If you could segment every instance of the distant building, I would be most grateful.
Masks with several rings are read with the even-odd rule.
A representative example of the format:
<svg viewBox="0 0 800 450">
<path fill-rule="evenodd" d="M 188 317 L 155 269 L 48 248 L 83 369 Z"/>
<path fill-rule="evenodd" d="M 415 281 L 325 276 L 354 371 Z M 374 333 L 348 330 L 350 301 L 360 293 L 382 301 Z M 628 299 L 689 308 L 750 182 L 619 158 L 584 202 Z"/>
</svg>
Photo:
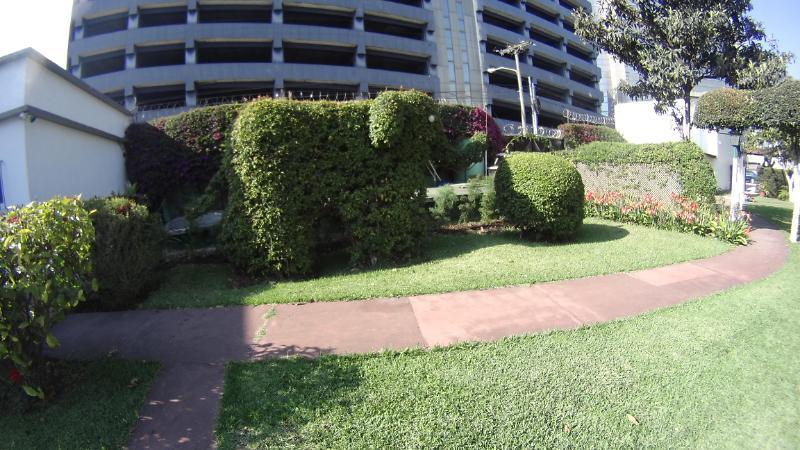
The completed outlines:
<svg viewBox="0 0 800 450">
<path fill-rule="evenodd" d="M 32 49 L 28 49 L 0 58 L 0 85 L 4 87 L 0 100 L 0 207 L 46 200 L 56 195 L 82 195 L 86 198 L 124 192 L 126 184 L 123 145 L 124 132 L 132 120 L 129 112 Z"/>
<path fill-rule="evenodd" d="M 573 33 L 572 10 L 592 7 L 587 0 L 311 0 L 288 3 L 281 0 L 76 0 L 73 7 L 69 52 L 69 70 L 128 109 L 139 112 L 140 118 L 171 113 L 197 106 L 262 95 L 340 99 L 366 97 L 387 89 L 414 88 L 445 101 L 487 107 L 499 121 L 519 121 L 519 102 L 515 75 L 504 71 L 486 72 L 490 67 L 513 66 L 513 60 L 497 55 L 497 50 L 525 39 L 536 43 L 522 59 L 522 75 L 534 79 L 541 104 L 540 124 L 553 127 L 564 121 L 562 113 L 567 109 L 585 113 L 598 113 L 602 96 L 597 86 L 600 71 L 595 64 L 596 52 Z"/>
</svg>

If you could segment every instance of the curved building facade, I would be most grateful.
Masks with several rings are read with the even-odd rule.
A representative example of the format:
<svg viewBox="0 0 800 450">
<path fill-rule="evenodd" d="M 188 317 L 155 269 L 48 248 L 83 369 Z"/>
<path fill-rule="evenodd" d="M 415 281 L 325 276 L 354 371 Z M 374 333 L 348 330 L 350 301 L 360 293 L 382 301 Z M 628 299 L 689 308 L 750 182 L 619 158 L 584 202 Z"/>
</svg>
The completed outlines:
<svg viewBox="0 0 800 450">
<path fill-rule="evenodd" d="M 419 89 L 441 100 L 488 107 L 499 120 L 520 120 L 516 76 L 504 70 L 488 72 L 491 67 L 513 66 L 514 62 L 495 53 L 499 48 L 528 39 L 535 44 L 522 59 L 521 73 L 535 82 L 544 126 L 552 126 L 561 121 L 564 109 L 597 113 L 601 99 L 597 84 L 599 74 L 593 50 L 572 33 L 570 23 L 573 8 L 591 8 L 587 0 L 302 0 L 76 0 L 73 7 L 68 63 L 70 71 L 127 108 L 138 112 L 145 118 L 209 104 L 262 95 L 340 99 L 363 98 L 386 89 Z"/>
</svg>

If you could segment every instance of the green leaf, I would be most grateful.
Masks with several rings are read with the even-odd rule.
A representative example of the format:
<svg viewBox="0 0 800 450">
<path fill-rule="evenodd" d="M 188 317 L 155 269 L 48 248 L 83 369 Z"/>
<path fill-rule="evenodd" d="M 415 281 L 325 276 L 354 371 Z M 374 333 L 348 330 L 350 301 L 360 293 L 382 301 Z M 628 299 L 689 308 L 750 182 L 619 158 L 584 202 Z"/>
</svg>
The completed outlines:
<svg viewBox="0 0 800 450">
<path fill-rule="evenodd" d="M 47 344 L 50 348 L 54 348 L 60 345 L 59 341 L 51 334 L 48 334 L 46 338 L 46 342 Z"/>
<path fill-rule="evenodd" d="M 41 388 L 35 388 L 31 386 L 27 385 L 23 385 L 22 387 L 24 391 L 28 396 L 37 398 L 44 399 L 44 393 Z"/>
</svg>

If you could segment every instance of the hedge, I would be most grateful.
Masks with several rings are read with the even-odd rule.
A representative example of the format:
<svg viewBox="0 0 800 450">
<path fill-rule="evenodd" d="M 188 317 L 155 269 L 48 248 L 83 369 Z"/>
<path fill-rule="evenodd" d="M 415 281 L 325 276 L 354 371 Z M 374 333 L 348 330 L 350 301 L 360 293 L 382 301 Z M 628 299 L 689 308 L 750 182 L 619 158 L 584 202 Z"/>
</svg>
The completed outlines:
<svg viewBox="0 0 800 450">
<path fill-rule="evenodd" d="M 580 175 L 573 164 L 555 155 L 543 153 L 516 153 L 504 159 L 495 176 L 496 202 L 500 215 L 529 236 L 538 239 L 561 241 L 574 238 L 583 221 L 584 213 L 584 186 Z"/>
<path fill-rule="evenodd" d="M 149 123 L 134 123 L 125 132 L 125 148 L 126 170 L 129 181 L 136 185 L 138 195 L 142 195 L 151 206 L 158 207 L 165 201 L 171 200 L 180 208 L 183 195 L 202 192 L 219 168 L 228 142 L 229 134 L 241 104 L 230 104 L 197 109 L 167 118 L 161 118 Z"/>
<path fill-rule="evenodd" d="M 706 203 L 714 203 L 717 189 L 717 183 L 712 167 L 700 147 L 693 143 L 682 142 L 676 143 L 652 144 L 634 144 L 603 142 L 594 142 L 570 151 L 559 152 L 559 155 L 576 164 L 581 163 L 590 167 L 602 165 L 622 166 L 634 164 L 649 165 L 657 164 L 662 165 L 675 174 L 682 188 L 682 192 L 675 193 Z"/>
<path fill-rule="evenodd" d="M 151 215 L 146 207 L 129 198 L 119 197 L 91 199 L 84 204 L 88 211 L 92 211 L 91 219 L 95 230 L 95 240 L 92 247 L 93 273 L 98 285 L 99 290 L 90 296 L 87 308 L 98 310 L 113 310 L 126 309 L 134 306 L 158 285 L 164 233 L 159 219 Z"/>
<path fill-rule="evenodd" d="M 609 127 L 603 126 L 583 124 L 563 124 L 558 127 L 563 132 L 564 148 L 569 149 L 573 149 L 581 145 L 596 142 L 626 142 L 624 138 L 614 129 Z"/>
<path fill-rule="evenodd" d="M 232 135 L 233 145 L 228 169 L 229 187 L 228 203 L 220 236 L 229 259 L 240 269 L 254 275 L 303 275 L 314 271 L 320 231 L 332 226 L 345 236 L 353 263 L 367 265 L 409 257 L 418 251 L 429 225 L 425 206 L 426 178 L 425 165 L 431 154 L 431 147 L 442 139 L 442 126 L 436 115 L 436 105 L 428 96 L 414 91 L 382 93 L 376 100 L 344 103 L 263 100 L 250 103 L 241 110 Z"/>
</svg>

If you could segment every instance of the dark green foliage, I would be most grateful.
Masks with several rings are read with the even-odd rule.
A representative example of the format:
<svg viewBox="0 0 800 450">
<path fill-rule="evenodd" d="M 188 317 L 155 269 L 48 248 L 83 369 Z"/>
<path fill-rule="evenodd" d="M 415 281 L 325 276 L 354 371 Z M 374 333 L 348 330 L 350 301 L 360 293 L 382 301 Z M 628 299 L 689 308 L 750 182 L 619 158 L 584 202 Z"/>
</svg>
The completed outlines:
<svg viewBox="0 0 800 450">
<path fill-rule="evenodd" d="M 580 175 L 574 165 L 568 161 L 555 155 L 542 153 L 516 153 L 504 159 L 495 176 L 495 186 L 497 194 L 497 206 L 501 216 L 530 236 L 539 239 L 560 241 L 574 238 L 583 221 L 584 186 Z"/>
<path fill-rule="evenodd" d="M 760 168 L 758 173 L 759 189 L 762 192 L 768 197 L 777 198 L 779 194 L 782 190 L 789 191 L 785 173 L 782 169 L 766 168 Z"/>
<path fill-rule="evenodd" d="M 608 164 L 622 166 L 629 164 L 661 164 L 665 165 L 678 176 L 683 192 L 675 193 L 709 204 L 714 203 L 717 185 L 712 167 L 700 148 L 696 144 L 684 142 L 679 143 L 647 144 L 638 145 L 621 143 L 595 142 L 578 148 L 572 151 L 561 152 L 560 155 L 575 163 L 582 163 L 589 166 L 603 164 Z"/>
<path fill-rule="evenodd" d="M 152 206 L 159 206 L 166 200 L 173 200 L 173 203 L 181 203 L 180 196 L 202 192 L 219 169 L 221 159 L 227 145 L 230 131 L 241 104 L 231 104 L 197 109 L 174 116 L 155 120 L 151 124 L 143 123 L 132 124 L 126 131 L 125 155 L 128 179 L 136 185 L 139 194 L 143 195 Z"/>
<path fill-rule="evenodd" d="M 456 149 L 459 159 L 460 165 L 465 168 L 474 163 L 483 161 L 484 157 L 489 146 L 488 138 L 485 132 L 476 132 L 472 136 L 461 141 L 458 145 Z"/>
<path fill-rule="evenodd" d="M 584 144 L 595 142 L 626 142 L 624 138 L 614 129 L 609 127 L 596 125 L 580 124 L 563 124 L 558 127 L 563 132 L 564 148 L 568 149 L 572 149 Z"/>
<path fill-rule="evenodd" d="M 251 274 L 288 276 L 308 274 L 315 268 L 318 229 L 322 223 L 339 224 L 348 244 L 353 264 L 371 264 L 409 257 L 418 251 L 427 229 L 428 217 L 425 207 L 425 164 L 430 157 L 432 144 L 442 138 L 441 123 L 435 118 L 436 106 L 428 96 L 414 91 L 382 93 L 375 101 L 342 103 L 261 100 L 251 103 L 242 110 L 235 126 L 229 173 L 229 197 L 220 237 L 230 259 L 238 268 Z"/>
<path fill-rule="evenodd" d="M 88 308 L 106 310 L 126 309 L 136 305 L 148 293 L 158 286 L 164 233 L 159 219 L 151 215 L 146 207 L 124 197 L 94 198 L 84 203 L 87 210 L 94 211 L 91 217 L 95 232 L 95 241 L 92 247 L 93 273 L 98 282 L 99 290 L 89 298 Z"/>
<path fill-rule="evenodd" d="M 484 158 L 484 152 L 488 151 L 488 160 L 493 161 L 497 153 L 501 151 L 505 144 L 505 140 L 500 129 L 495 123 L 493 118 L 487 115 L 485 111 L 480 108 L 461 105 L 439 104 L 437 108 L 438 117 L 441 121 L 444 132 L 444 139 L 432 147 L 431 161 L 439 174 L 444 180 L 455 181 L 472 164 L 482 162 Z M 480 134 L 484 136 L 479 136 L 481 149 L 476 145 L 473 139 Z M 469 147 L 471 151 L 464 147 Z"/>
<path fill-rule="evenodd" d="M 452 186 L 446 185 L 436 190 L 433 196 L 433 205 L 429 210 L 434 220 L 440 223 L 456 222 L 459 218 L 459 199 Z"/>
<path fill-rule="evenodd" d="M 724 88 L 707 93 L 698 99 L 694 120 L 695 125 L 701 128 L 716 130 L 731 129 L 740 133 L 752 125 L 752 114 L 754 103 L 749 92 L 734 89 Z"/>
</svg>

